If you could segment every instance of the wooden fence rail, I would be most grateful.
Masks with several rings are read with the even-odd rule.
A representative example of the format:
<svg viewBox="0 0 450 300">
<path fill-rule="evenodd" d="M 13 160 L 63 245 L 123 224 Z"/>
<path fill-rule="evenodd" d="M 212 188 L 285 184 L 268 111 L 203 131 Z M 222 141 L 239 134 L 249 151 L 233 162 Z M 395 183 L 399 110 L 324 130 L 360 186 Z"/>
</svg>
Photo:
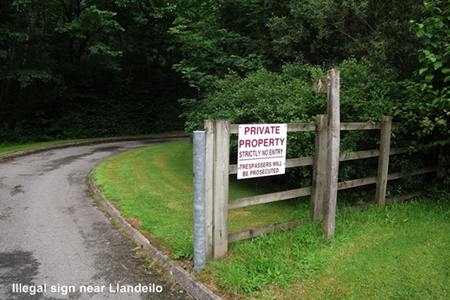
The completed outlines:
<svg viewBox="0 0 450 300">
<path fill-rule="evenodd" d="M 340 126 L 340 130 L 343 131 L 366 130 L 375 130 L 380 129 L 381 126 L 380 123 L 370 122 L 342 122 Z M 316 123 L 307 122 L 305 123 L 292 123 L 288 124 L 288 132 L 311 132 L 316 130 Z M 230 124 L 230 134 L 238 134 L 239 124 Z M 392 127 L 398 127 L 400 123 L 393 123 Z"/>
<path fill-rule="evenodd" d="M 379 150 L 375 149 L 373 150 L 369 150 L 357 151 L 341 154 L 340 155 L 340 161 L 346 161 L 357 160 L 361 159 L 379 157 Z M 286 160 L 286 168 L 291 168 L 307 166 L 312 166 L 314 163 L 314 157 L 301 157 L 299 158 L 292 158 Z M 390 155 L 409 153 L 407 148 L 392 148 L 390 151 Z M 229 167 L 229 174 L 237 174 L 237 165 L 232 163 Z"/>
<path fill-rule="evenodd" d="M 299 197 L 306 196 L 311 194 L 311 187 L 305 187 L 301 188 L 295 189 L 279 192 L 265 194 L 254 196 L 237 199 L 229 202 L 229 208 L 232 209 L 239 208 L 256 205 L 273 202 L 281 201 Z"/>
<path fill-rule="evenodd" d="M 312 187 L 304 187 L 285 191 L 265 194 L 237 199 L 229 201 L 228 208 L 233 209 L 256 205 L 280 201 L 311 195 Z M 343 190 L 377 183 L 377 177 L 375 176 L 362 178 L 349 180 L 338 183 L 338 190 Z M 435 167 L 430 167 L 413 170 L 408 173 L 401 173 L 401 172 L 389 174 L 387 177 L 387 181 L 409 177 L 415 175 L 420 175 L 435 172 L 437 168 Z"/>
<path fill-rule="evenodd" d="M 277 231 L 282 230 L 290 229 L 295 227 L 301 222 L 299 221 L 292 221 L 288 222 L 282 223 L 268 225 L 268 226 L 257 228 L 241 231 L 239 232 L 229 233 L 228 237 L 228 241 L 231 242 L 243 240 L 253 238 L 260 235 Z"/>
</svg>

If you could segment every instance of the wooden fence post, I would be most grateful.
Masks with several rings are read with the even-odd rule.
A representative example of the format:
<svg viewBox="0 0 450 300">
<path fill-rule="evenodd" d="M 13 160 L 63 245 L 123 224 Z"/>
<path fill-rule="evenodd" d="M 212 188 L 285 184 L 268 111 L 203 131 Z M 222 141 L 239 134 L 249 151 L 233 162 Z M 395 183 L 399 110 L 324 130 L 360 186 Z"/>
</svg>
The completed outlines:
<svg viewBox="0 0 450 300">
<path fill-rule="evenodd" d="M 327 155 L 327 115 L 318 115 L 316 118 L 316 120 L 315 152 L 313 162 L 313 181 L 312 185 L 310 209 L 311 218 L 314 220 L 322 220 L 324 214 L 323 210 L 323 206 L 324 192 L 326 188 L 326 177 Z"/>
<path fill-rule="evenodd" d="M 213 222 L 214 202 L 213 200 L 214 194 L 213 195 L 214 190 L 213 188 L 214 184 L 214 157 L 215 135 L 215 122 L 211 120 L 205 120 L 204 124 L 205 134 L 205 149 L 206 147 L 205 156 L 205 185 L 206 227 L 206 254 L 207 258 L 213 258 Z"/>
<path fill-rule="evenodd" d="M 384 206 L 386 202 L 386 192 L 388 177 L 388 173 L 390 150 L 390 146 L 392 123 L 392 117 L 386 116 L 382 120 L 380 131 L 381 131 L 380 138 L 380 145 L 378 163 L 378 169 L 376 187 L 376 194 L 375 199 L 379 206 Z"/>
<path fill-rule="evenodd" d="M 332 69 L 328 71 L 327 77 L 328 83 L 327 103 L 328 111 L 328 137 L 327 158 L 326 179 L 327 186 L 324 197 L 324 208 L 323 229 L 324 233 L 327 238 L 333 238 L 335 233 L 335 227 L 336 207 L 338 184 L 339 159 L 340 153 L 340 72 L 336 69 Z"/>
<path fill-rule="evenodd" d="M 216 123 L 216 132 L 214 152 L 214 212 L 213 257 L 216 258 L 221 258 L 226 255 L 228 247 L 228 235 L 227 224 L 228 208 L 229 170 L 229 160 L 230 126 L 229 121 L 223 120 L 218 120 Z"/>
</svg>

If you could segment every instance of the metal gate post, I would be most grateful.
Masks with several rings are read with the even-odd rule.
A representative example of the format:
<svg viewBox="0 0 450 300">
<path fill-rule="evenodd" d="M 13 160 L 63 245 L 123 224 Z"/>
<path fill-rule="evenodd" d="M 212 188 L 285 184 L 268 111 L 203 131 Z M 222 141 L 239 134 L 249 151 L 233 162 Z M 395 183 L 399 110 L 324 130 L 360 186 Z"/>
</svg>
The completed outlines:
<svg viewBox="0 0 450 300">
<path fill-rule="evenodd" d="M 193 202 L 194 224 L 194 271 L 200 271 L 204 269 L 206 264 L 206 216 L 205 193 L 205 131 L 194 131 L 193 136 Z"/>
</svg>

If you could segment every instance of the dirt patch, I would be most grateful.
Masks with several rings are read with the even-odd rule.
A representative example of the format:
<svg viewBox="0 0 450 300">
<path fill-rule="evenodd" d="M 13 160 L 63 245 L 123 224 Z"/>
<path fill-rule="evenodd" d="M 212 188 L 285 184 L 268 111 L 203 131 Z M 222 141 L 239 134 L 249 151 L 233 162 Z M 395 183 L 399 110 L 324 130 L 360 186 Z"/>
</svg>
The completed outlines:
<svg viewBox="0 0 450 300">
<path fill-rule="evenodd" d="M 137 218 L 131 217 L 127 217 L 126 219 L 128 223 L 130 223 L 134 228 L 139 229 L 142 227 L 142 221 Z"/>
</svg>

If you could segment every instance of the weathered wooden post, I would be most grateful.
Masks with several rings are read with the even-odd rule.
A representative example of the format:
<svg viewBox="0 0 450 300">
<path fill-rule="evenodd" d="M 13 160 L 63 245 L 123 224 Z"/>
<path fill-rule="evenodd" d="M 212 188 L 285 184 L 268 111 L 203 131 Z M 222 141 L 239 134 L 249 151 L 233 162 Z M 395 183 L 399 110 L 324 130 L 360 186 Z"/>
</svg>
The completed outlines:
<svg viewBox="0 0 450 300">
<path fill-rule="evenodd" d="M 318 115 L 316 118 L 315 152 L 313 162 L 313 180 L 311 196 L 310 210 L 311 218 L 315 220 L 322 220 L 324 215 L 323 208 L 324 191 L 326 188 L 326 177 L 327 155 L 327 133 L 328 135 L 327 126 L 327 115 Z"/>
<path fill-rule="evenodd" d="M 226 255 L 228 248 L 228 233 L 227 226 L 228 206 L 229 172 L 229 151 L 230 129 L 230 125 L 229 121 L 223 120 L 218 120 L 216 123 L 216 130 L 214 152 L 214 187 L 213 196 L 214 202 L 213 233 L 213 258 L 221 258 Z"/>
<path fill-rule="evenodd" d="M 380 133 L 380 145 L 378 163 L 378 169 L 376 187 L 376 194 L 375 199 L 379 206 L 384 206 L 386 202 L 386 193 L 388 177 L 388 173 L 390 150 L 390 145 L 392 125 L 392 117 L 384 116 L 381 124 Z"/>
<path fill-rule="evenodd" d="M 340 154 L 340 72 L 336 69 L 330 69 L 327 74 L 327 82 L 328 86 L 327 99 L 328 121 L 328 145 L 327 150 L 326 187 L 324 198 L 324 208 L 323 229 L 324 233 L 327 238 L 333 238 L 335 233 L 335 226 L 336 208 L 338 184 L 339 158 Z"/>
<path fill-rule="evenodd" d="M 213 203 L 214 191 L 213 187 L 214 185 L 214 164 L 215 130 L 215 121 L 209 120 L 205 120 L 204 124 L 205 134 L 205 185 L 206 227 L 206 252 L 207 258 L 213 258 L 213 221 L 214 201 Z"/>
</svg>

